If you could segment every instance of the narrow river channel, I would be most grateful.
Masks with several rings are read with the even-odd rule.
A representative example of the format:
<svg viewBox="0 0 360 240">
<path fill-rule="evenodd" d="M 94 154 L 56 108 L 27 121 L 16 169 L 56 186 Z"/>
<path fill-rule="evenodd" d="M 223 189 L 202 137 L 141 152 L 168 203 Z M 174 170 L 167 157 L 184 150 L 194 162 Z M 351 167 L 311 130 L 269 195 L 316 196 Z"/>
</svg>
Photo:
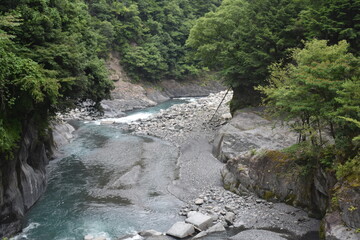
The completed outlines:
<svg viewBox="0 0 360 240">
<path fill-rule="evenodd" d="M 83 235 L 90 234 L 97 236 L 105 236 L 109 239 L 114 239 L 140 230 L 155 229 L 159 231 L 165 231 L 174 223 L 180 219 L 177 213 L 183 203 L 167 191 L 167 186 L 177 178 L 177 170 L 178 149 L 171 144 L 156 138 L 132 136 L 124 133 L 115 126 L 99 125 L 95 122 L 75 122 L 71 123 L 77 128 L 75 139 L 62 149 L 63 157 L 51 161 L 48 167 L 48 186 L 46 191 L 39 201 L 28 213 L 24 225 L 24 232 L 17 239 L 41 240 L 48 239 L 58 240 L 83 239 Z M 185 102 L 185 100 L 173 100 L 152 108 L 131 112 L 123 121 L 127 121 L 147 116 L 175 104 Z"/>
</svg>

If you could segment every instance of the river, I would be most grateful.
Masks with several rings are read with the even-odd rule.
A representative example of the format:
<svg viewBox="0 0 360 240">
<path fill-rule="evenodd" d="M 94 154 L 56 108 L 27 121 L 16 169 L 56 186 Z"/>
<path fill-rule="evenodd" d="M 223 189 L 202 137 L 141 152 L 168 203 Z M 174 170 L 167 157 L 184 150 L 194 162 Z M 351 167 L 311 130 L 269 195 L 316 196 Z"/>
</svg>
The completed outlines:
<svg viewBox="0 0 360 240">
<path fill-rule="evenodd" d="M 51 161 L 47 169 L 48 173 L 48 186 L 46 191 L 39 201 L 27 214 L 23 232 L 17 239 L 41 240 L 48 239 L 60 240 L 81 239 L 87 234 L 92 234 L 96 236 L 105 236 L 109 239 L 114 239 L 140 230 L 155 229 L 159 231 L 165 231 L 175 222 L 182 219 L 176 214 L 183 203 L 167 191 L 167 186 L 176 180 L 178 171 L 177 167 L 178 149 L 171 144 L 156 138 L 132 136 L 125 133 L 115 126 L 109 125 L 99 125 L 97 121 L 91 122 L 72 121 L 72 124 L 77 128 L 74 140 L 62 149 L 62 157 Z M 148 109 L 133 111 L 127 117 L 118 120 L 125 122 L 148 116 L 174 104 L 181 103 L 190 100 L 173 100 Z"/>
</svg>

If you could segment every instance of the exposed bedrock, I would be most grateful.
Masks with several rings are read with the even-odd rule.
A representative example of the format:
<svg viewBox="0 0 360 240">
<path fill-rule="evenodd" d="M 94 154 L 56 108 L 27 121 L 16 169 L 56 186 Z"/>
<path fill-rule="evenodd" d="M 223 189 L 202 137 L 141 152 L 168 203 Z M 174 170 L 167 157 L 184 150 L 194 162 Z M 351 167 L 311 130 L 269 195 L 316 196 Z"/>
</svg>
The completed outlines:
<svg viewBox="0 0 360 240">
<path fill-rule="evenodd" d="M 24 127 L 22 139 L 17 150 L 12 159 L 0 159 L 0 237 L 9 236 L 21 230 L 21 221 L 26 213 L 36 202 L 45 190 L 46 186 L 46 173 L 45 168 L 49 161 L 48 156 L 56 149 L 55 146 L 59 146 L 70 140 L 71 137 L 72 127 L 66 124 L 57 124 L 54 128 L 54 134 L 55 143 L 52 139 L 51 134 L 44 136 L 40 135 L 37 126 L 32 118 Z"/>
<path fill-rule="evenodd" d="M 215 138 L 213 146 L 213 153 L 219 160 L 226 163 L 221 171 L 224 187 L 238 194 L 256 193 L 260 197 L 272 201 L 284 202 L 291 205 L 305 209 L 309 215 L 323 219 L 322 235 L 328 239 L 334 240 L 351 239 L 360 239 L 359 233 L 354 232 L 360 228 L 360 191 L 359 186 L 351 186 L 350 182 L 341 183 L 336 180 L 333 173 L 320 168 L 314 169 L 308 169 L 304 166 L 298 164 L 281 149 L 296 143 L 296 135 L 288 128 L 274 123 L 261 116 L 265 115 L 258 109 L 249 109 L 245 111 L 238 112 L 230 122 L 219 130 Z"/>
<path fill-rule="evenodd" d="M 23 136 L 18 150 L 14 155 L 14 159 L 1 159 L 0 176 L 1 176 L 0 183 L 0 237 L 7 236 L 21 230 L 21 224 L 20 222 L 26 212 L 39 198 L 45 189 L 46 181 L 45 166 L 47 165 L 48 161 L 46 154 L 44 141 L 41 139 L 33 121 L 31 121 L 25 126 Z"/>
</svg>

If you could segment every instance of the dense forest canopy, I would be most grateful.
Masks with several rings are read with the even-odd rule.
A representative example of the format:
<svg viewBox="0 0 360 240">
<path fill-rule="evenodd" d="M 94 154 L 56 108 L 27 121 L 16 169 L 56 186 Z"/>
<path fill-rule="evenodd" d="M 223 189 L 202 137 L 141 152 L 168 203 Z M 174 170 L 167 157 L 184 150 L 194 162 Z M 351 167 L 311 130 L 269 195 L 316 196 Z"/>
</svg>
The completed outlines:
<svg viewBox="0 0 360 240">
<path fill-rule="evenodd" d="M 124 1 L 110 0 L 91 0 L 87 1 L 91 15 L 94 16 L 94 24 L 97 26 L 108 41 L 112 42 L 115 49 L 120 52 L 123 63 L 126 69 L 133 79 L 138 79 L 154 81 L 165 78 L 181 78 L 184 74 L 195 73 L 199 70 L 194 61 L 187 57 L 188 49 L 184 47 L 188 34 L 196 19 L 208 12 L 214 10 L 222 2 L 219 0 L 199 0 L 195 1 L 191 0 L 171 0 L 167 1 L 139 0 Z"/>
<path fill-rule="evenodd" d="M 221 0 L 173 0 L 169 1 L 139 0 L 128 0 L 124 1 L 112 0 L 5 0 L 0 2 L 0 91 L 1 95 L 0 130 L 0 154 L 11 150 L 19 139 L 23 123 L 32 117 L 39 116 L 44 127 L 48 117 L 59 111 L 65 111 L 84 101 L 91 101 L 96 108 L 102 99 L 109 97 L 112 84 L 108 77 L 105 61 L 111 51 L 120 52 L 122 63 L 133 78 L 153 81 L 165 78 L 179 78 L 188 73 L 196 73 L 199 69 L 193 60 L 187 58 L 188 49 L 184 45 L 190 30 L 196 19 L 220 5 Z"/>
</svg>

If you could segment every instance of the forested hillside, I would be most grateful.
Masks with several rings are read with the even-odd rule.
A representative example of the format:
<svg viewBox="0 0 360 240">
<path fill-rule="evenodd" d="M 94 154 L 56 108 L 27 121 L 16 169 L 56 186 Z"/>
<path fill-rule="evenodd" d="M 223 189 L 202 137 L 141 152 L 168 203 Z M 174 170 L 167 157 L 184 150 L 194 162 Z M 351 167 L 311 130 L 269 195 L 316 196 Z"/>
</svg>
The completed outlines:
<svg viewBox="0 0 360 240">
<path fill-rule="evenodd" d="M 337 178 L 340 183 L 337 189 L 328 189 L 334 196 L 332 204 L 333 210 L 338 208 L 341 191 L 339 186 L 343 183 L 346 189 L 358 189 L 360 185 L 360 70 L 360 0 L 261 0 L 257 1 L 245 0 L 224 0 L 219 8 L 199 19 L 191 31 L 186 44 L 195 50 L 195 57 L 206 66 L 221 72 L 234 91 L 231 107 L 232 112 L 251 105 L 258 106 L 262 102 L 272 114 L 288 123 L 291 128 L 299 134 L 299 142 L 285 151 L 290 159 L 303 170 L 303 175 L 313 178 L 316 171 L 322 171 Z M 354 211 L 353 216 L 358 216 Z"/>
<path fill-rule="evenodd" d="M 188 49 L 184 45 L 190 30 L 197 18 L 214 9 L 220 4 L 219 0 L 206 1 L 202 0 L 194 1 L 187 0 L 157 1 L 150 0 L 146 1 L 134 0 L 125 1 L 109 0 L 5 0 L 0 2 L 0 86 L 1 98 L 0 131 L 1 135 L 0 152 L 4 153 L 14 147 L 19 139 L 23 122 L 34 115 L 38 115 L 43 129 L 46 124 L 47 117 L 56 112 L 69 109 L 84 101 L 91 101 L 96 108 L 101 100 L 108 97 L 112 86 L 104 63 L 110 51 L 120 52 L 122 63 L 132 78 L 153 81 L 165 78 L 180 78 L 186 74 L 198 72 L 198 67 L 187 56 Z"/>
<path fill-rule="evenodd" d="M 198 20 L 191 31 L 187 45 L 195 50 L 195 57 L 211 68 L 222 72 L 228 83 L 234 90 L 234 98 L 231 106 L 233 111 L 245 106 L 258 104 L 261 96 L 254 90 L 254 86 L 266 84 L 266 80 L 270 73 L 269 67 L 272 63 L 280 61 L 286 63 L 290 61 L 291 49 L 304 46 L 303 41 L 315 38 L 329 40 L 329 44 L 335 44 L 342 39 L 350 42 L 350 51 L 357 56 L 360 48 L 360 0 L 334 0 L 330 1 L 296 0 L 262 0 L 258 1 L 242 0 L 225 0 L 217 10 Z"/>
</svg>

